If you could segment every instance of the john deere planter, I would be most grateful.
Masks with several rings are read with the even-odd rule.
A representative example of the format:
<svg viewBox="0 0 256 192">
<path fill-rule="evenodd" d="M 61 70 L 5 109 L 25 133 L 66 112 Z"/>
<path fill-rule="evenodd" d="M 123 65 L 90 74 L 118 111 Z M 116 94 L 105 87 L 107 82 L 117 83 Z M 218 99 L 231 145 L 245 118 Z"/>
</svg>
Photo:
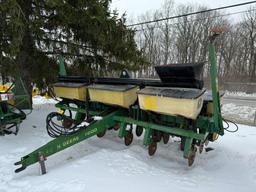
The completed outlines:
<svg viewBox="0 0 256 192">
<path fill-rule="evenodd" d="M 133 140 L 133 133 L 143 137 L 143 144 L 148 147 L 148 154 L 151 156 L 155 154 L 157 150 L 158 143 L 162 141 L 167 144 L 170 137 L 177 137 L 181 138 L 181 142 L 180 147 L 189 167 L 193 164 L 197 151 L 202 152 L 204 147 L 209 141 L 213 142 L 219 135 L 223 135 L 224 133 L 220 108 L 220 99 L 217 82 L 217 76 L 213 42 L 212 40 L 209 47 L 210 51 L 211 77 L 211 93 L 207 93 L 203 86 L 203 81 L 200 79 L 204 63 L 198 63 L 167 65 L 156 67 L 160 80 L 136 79 L 129 78 L 124 70 L 120 78 L 105 78 L 79 77 L 60 75 L 58 81 L 54 87 L 56 96 L 63 99 L 55 106 L 59 108 L 58 112 L 53 112 L 48 115 L 46 119 L 48 134 L 55 139 L 23 157 L 14 165 L 21 165 L 15 172 L 17 173 L 25 169 L 32 164 L 39 162 L 43 173 L 45 173 L 45 161 L 47 157 L 87 139 L 94 136 L 103 137 L 106 131 L 111 129 L 118 130 L 118 136 L 124 140 L 125 145 L 130 145 Z M 61 63 L 61 72 L 65 71 Z"/>
</svg>

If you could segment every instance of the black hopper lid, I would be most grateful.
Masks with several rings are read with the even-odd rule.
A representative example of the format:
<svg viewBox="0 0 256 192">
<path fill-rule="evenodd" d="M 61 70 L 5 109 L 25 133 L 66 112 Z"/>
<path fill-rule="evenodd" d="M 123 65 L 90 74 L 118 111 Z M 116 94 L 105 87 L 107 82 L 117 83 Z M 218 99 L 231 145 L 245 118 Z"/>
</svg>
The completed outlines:
<svg viewBox="0 0 256 192">
<path fill-rule="evenodd" d="M 201 80 L 203 70 L 204 62 L 199 62 L 201 63 L 193 63 L 177 64 L 173 64 L 157 66 L 155 68 L 158 75 L 162 82 L 168 83 L 169 82 L 181 82 L 193 80 Z"/>
</svg>

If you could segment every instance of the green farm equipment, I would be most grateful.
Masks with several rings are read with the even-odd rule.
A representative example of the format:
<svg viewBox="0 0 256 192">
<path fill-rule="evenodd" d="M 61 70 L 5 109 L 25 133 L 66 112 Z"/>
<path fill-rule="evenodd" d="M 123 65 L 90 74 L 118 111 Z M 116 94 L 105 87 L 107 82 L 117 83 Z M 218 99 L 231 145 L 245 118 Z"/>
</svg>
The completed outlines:
<svg viewBox="0 0 256 192">
<path fill-rule="evenodd" d="M 200 79 L 203 63 L 191 64 L 170 65 L 158 67 L 156 69 L 161 80 L 137 79 L 130 78 L 126 71 L 123 71 L 120 78 L 97 78 L 66 76 L 59 76 L 59 81 L 54 86 L 55 94 L 63 100 L 55 105 L 59 110 L 48 115 L 46 121 L 48 134 L 55 139 L 34 151 L 21 158 L 21 160 L 14 164 L 22 166 L 14 171 L 17 173 L 25 169 L 32 164 L 39 162 L 41 166 L 42 173 L 46 173 L 45 166 L 45 162 L 46 158 L 73 145 L 93 136 L 103 137 L 107 130 L 113 129 L 118 131 L 118 137 L 123 138 L 126 146 L 130 145 L 133 140 L 133 133 L 135 132 L 137 136 L 143 136 L 143 144 L 148 147 L 148 154 L 151 156 L 155 154 L 159 142 L 168 143 L 170 137 L 177 137 L 181 138 L 181 142 L 180 147 L 189 166 L 193 164 L 198 148 L 200 153 L 203 151 L 205 145 L 216 140 L 219 135 L 223 136 L 224 132 L 220 107 L 220 98 L 217 81 L 217 73 L 213 41 L 216 34 L 213 35 L 209 46 L 211 70 L 211 84 L 212 92 L 207 94 Z M 63 62 L 60 62 L 62 74 L 65 74 Z"/>
<path fill-rule="evenodd" d="M 14 134 L 17 135 L 19 128 L 20 123 L 25 119 L 26 119 L 26 115 L 23 111 L 23 109 L 31 109 L 31 105 L 30 98 L 21 79 L 18 79 L 7 90 L 3 92 L 0 92 L 0 135 L 10 134 Z"/>
</svg>

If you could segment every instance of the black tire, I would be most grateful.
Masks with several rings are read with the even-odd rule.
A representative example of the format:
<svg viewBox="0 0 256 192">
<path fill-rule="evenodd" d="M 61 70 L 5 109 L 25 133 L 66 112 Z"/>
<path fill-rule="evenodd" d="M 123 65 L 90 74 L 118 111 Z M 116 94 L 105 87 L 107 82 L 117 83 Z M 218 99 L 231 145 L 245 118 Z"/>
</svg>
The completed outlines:
<svg viewBox="0 0 256 192">
<path fill-rule="evenodd" d="M 106 128 L 105 130 L 97 134 L 97 137 L 100 138 L 104 137 L 106 133 Z"/>
<path fill-rule="evenodd" d="M 163 143 L 166 144 L 169 142 L 170 135 L 167 133 L 162 133 L 162 135 Z"/>
<path fill-rule="evenodd" d="M 143 127 L 139 126 L 137 126 L 136 129 L 135 134 L 136 132 L 136 136 L 140 137 L 143 133 Z"/>
<path fill-rule="evenodd" d="M 124 138 L 124 142 L 126 146 L 128 146 L 132 143 L 133 139 L 133 135 L 132 132 L 129 131 L 125 137 Z"/>
<path fill-rule="evenodd" d="M 149 156 L 153 156 L 155 153 L 157 149 L 157 144 L 158 143 L 155 142 L 151 143 L 148 147 L 148 152 Z"/>
</svg>

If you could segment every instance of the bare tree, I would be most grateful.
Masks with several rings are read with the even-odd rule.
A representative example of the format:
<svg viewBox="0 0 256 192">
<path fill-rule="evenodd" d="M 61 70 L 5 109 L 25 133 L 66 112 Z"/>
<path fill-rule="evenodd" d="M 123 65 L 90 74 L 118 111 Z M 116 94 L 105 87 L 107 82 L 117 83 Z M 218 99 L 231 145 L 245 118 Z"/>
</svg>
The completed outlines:
<svg viewBox="0 0 256 192">
<path fill-rule="evenodd" d="M 150 77 L 155 76 L 154 71 L 154 66 L 173 63 L 186 63 L 205 62 L 204 78 L 209 79 L 210 67 L 208 60 L 209 60 L 209 53 L 208 49 L 210 29 L 216 26 L 225 26 L 228 30 L 224 35 L 220 36 L 215 45 L 217 54 L 218 73 L 221 80 L 226 81 L 238 81 L 242 80 L 247 81 L 255 81 L 256 73 L 256 13 L 255 8 L 251 8 L 245 15 L 243 21 L 239 23 L 230 22 L 225 12 L 208 12 L 179 18 L 175 20 L 166 20 L 159 22 L 149 24 L 145 24 L 137 28 L 137 43 L 143 50 L 144 54 L 152 65 L 148 68 L 140 75 L 145 75 Z M 149 12 L 139 17 L 139 21 L 145 21 L 174 16 L 202 10 L 207 10 L 207 7 L 196 5 L 181 5 L 175 8 L 174 5 L 173 0 L 166 0 L 161 9 L 153 12 Z"/>
</svg>

